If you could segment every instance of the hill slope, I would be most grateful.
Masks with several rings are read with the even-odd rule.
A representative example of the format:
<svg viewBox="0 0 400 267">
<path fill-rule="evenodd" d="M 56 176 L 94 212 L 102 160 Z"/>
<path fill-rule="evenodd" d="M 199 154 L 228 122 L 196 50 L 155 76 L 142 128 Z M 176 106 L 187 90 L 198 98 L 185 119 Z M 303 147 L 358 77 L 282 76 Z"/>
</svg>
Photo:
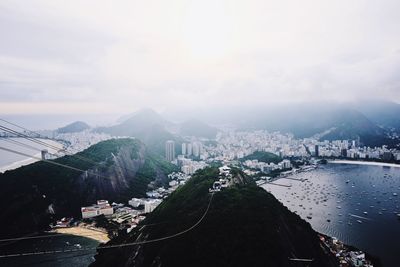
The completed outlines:
<svg viewBox="0 0 400 267">
<path fill-rule="evenodd" d="M 241 159 L 241 161 L 252 160 L 257 160 L 261 162 L 271 163 L 275 163 L 276 164 L 282 161 L 282 158 L 272 153 L 268 152 L 261 151 L 257 151 Z"/>
<path fill-rule="evenodd" d="M 266 191 L 248 182 L 242 174 L 237 174 L 236 179 L 239 184 L 214 195 L 208 212 L 201 223 L 194 229 L 176 238 L 154 243 L 108 250 L 101 250 L 92 266 L 247 266 L 299 266 L 288 259 L 292 257 L 315 259 L 309 266 L 337 266 L 336 260 L 321 248 L 318 237 L 307 222 L 301 220 L 299 216 L 291 212 Z M 150 226 L 138 227 L 136 231 L 126 236 L 112 240 L 109 244 L 118 244 L 135 241 L 150 240 L 174 234 L 186 229 L 195 224 L 204 213 L 211 197 L 208 190 L 218 176 L 218 168 L 208 168 L 198 172 L 187 184 L 176 191 L 169 197 L 145 220 L 145 224 L 155 224 Z"/>
<path fill-rule="evenodd" d="M 112 201 L 126 200 L 136 196 L 140 197 L 144 195 L 150 182 L 156 180 L 162 182 L 170 171 L 174 170 L 174 166 L 166 162 L 148 151 L 141 141 L 131 139 L 116 139 L 101 142 L 77 154 L 90 160 L 86 162 L 76 157 L 66 156 L 55 160 L 55 162 L 88 171 L 87 175 L 81 172 L 53 165 L 42 161 L 0 174 L 0 207 L 2 211 L 0 218 L 0 236 L 4 237 L 10 233 L 14 236 L 40 230 L 47 226 L 52 219 L 67 216 L 80 217 L 80 206 L 91 204 L 98 199 L 108 199 Z M 11 218 L 14 223 L 9 223 Z"/>
<path fill-rule="evenodd" d="M 180 139 L 167 130 L 168 126 L 172 128 L 173 124 L 151 109 L 145 109 L 134 114 L 119 124 L 109 127 L 100 127 L 94 130 L 116 136 L 128 136 L 137 138 L 143 141 L 149 149 L 158 154 L 164 156 L 165 154 L 165 142 L 168 140 L 175 140 L 179 146 Z"/>
<path fill-rule="evenodd" d="M 87 129 L 90 129 L 90 126 L 86 123 L 81 121 L 77 121 L 57 129 L 56 132 L 61 134 L 64 133 L 70 133 L 79 132 L 83 131 Z"/>
<path fill-rule="evenodd" d="M 186 136 L 193 136 L 206 138 L 211 139 L 215 139 L 216 136 L 219 130 L 215 128 L 210 126 L 203 122 L 198 120 L 192 119 L 193 120 L 188 120 L 180 124 L 180 134 Z"/>
</svg>

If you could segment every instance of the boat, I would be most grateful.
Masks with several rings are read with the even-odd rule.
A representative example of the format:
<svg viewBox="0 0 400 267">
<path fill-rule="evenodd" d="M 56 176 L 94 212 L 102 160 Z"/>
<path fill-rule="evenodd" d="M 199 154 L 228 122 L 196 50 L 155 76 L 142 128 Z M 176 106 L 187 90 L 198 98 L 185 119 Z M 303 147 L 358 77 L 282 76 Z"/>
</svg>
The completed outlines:
<svg viewBox="0 0 400 267">
<path fill-rule="evenodd" d="M 393 193 L 393 196 L 397 196 L 398 194 L 397 193 Z"/>
<path fill-rule="evenodd" d="M 366 215 L 369 213 L 365 211 L 363 213 Z"/>
<path fill-rule="evenodd" d="M 307 219 L 312 219 L 312 217 L 311 216 L 307 216 Z"/>
<path fill-rule="evenodd" d="M 361 220 L 357 220 L 357 222 L 361 224 L 363 222 Z"/>
</svg>

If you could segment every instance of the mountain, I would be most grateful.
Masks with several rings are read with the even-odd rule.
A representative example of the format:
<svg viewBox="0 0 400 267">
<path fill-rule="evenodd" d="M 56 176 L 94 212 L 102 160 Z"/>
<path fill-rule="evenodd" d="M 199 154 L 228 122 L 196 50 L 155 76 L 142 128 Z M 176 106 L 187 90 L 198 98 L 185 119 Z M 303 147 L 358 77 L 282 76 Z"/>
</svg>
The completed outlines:
<svg viewBox="0 0 400 267">
<path fill-rule="evenodd" d="M 199 120 L 193 119 L 189 120 L 187 120 L 184 122 L 180 124 L 180 134 L 184 136 L 193 136 L 206 138 L 211 139 L 215 139 L 216 136 L 218 132 L 218 128 L 212 127 L 205 123 Z"/>
<path fill-rule="evenodd" d="M 95 131 L 107 133 L 113 136 L 126 136 L 138 138 L 144 142 L 148 148 L 160 155 L 165 155 L 165 142 L 168 140 L 175 140 L 179 146 L 181 140 L 167 129 L 172 126 L 173 128 L 174 124 L 170 122 L 154 111 L 150 109 L 145 109 L 135 113 L 131 116 L 119 124 L 109 127 L 100 127 L 95 129 Z"/>
<path fill-rule="evenodd" d="M 396 103 L 387 101 L 367 101 L 361 102 L 356 104 L 356 108 L 362 112 L 369 119 L 378 125 L 384 128 L 392 128 L 399 132 L 400 132 L 400 105 Z"/>
<path fill-rule="evenodd" d="M 100 250 L 92 266 L 198 266 L 303 266 L 291 261 L 288 258 L 314 259 L 311 266 L 339 266 L 333 254 L 322 248 L 318 237 L 309 224 L 283 206 L 273 195 L 258 187 L 241 172 L 235 170 L 234 176 L 235 185 L 212 196 L 208 191 L 215 180 L 219 179 L 218 168 L 207 168 L 196 173 L 185 185 L 174 192 L 157 207 L 145 220 L 142 227 L 138 227 L 129 234 L 112 239 L 107 245 L 125 244 L 126 246 L 118 248 Z M 126 245 L 130 242 L 152 240 L 180 233 L 186 229 L 191 229 L 178 236 L 157 242 L 139 245 Z"/>
<path fill-rule="evenodd" d="M 257 151 L 253 153 L 240 159 L 240 161 L 253 160 L 257 160 L 261 162 L 272 163 L 276 164 L 282 161 L 282 158 L 272 153 L 268 152 L 261 151 Z"/>
<path fill-rule="evenodd" d="M 56 132 L 61 134 L 66 133 L 72 133 L 79 132 L 92 128 L 86 123 L 81 121 L 77 121 L 57 129 Z"/>
<path fill-rule="evenodd" d="M 45 229 L 52 220 L 66 216 L 80 217 L 80 207 L 94 203 L 98 199 L 107 199 L 111 201 L 126 201 L 133 197 L 144 197 L 150 182 L 161 184 L 166 182 L 166 175 L 175 170 L 175 166 L 167 162 L 150 152 L 143 143 L 135 139 L 112 139 L 97 144 L 74 156 L 66 156 L 54 160 L 55 163 L 67 165 L 87 171 L 86 173 L 58 166 L 42 161 L 0 174 L 0 207 L 2 211 L 0 218 L 0 237 L 11 235 L 16 236 Z"/>
<path fill-rule="evenodd" d="M 173 124 L 172 123 L 164 118 L 159 114 L 155 111 L 149 108 L 145 108 L 147 109 L 142 109 L 136 112 L 122 117 L 117 120 L 120 122 L 119 127 L 116 127 L 116 130 L 123 131 L 132 131 L 131 127 L 138 127 L 140 128 L 147 127 L 151 126 L 155 124 L 165 126 L 170 126 Z M 122 127 L 124 126 L 128 127 L 126 128 Z"/>
</svg>

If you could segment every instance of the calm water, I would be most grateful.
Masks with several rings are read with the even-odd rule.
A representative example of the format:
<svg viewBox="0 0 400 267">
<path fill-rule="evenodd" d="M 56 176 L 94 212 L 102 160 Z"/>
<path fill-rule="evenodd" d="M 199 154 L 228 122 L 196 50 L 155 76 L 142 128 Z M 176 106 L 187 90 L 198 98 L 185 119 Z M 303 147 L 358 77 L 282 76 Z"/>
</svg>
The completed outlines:
<svg viewBox="0 0 400 267">
<path fill-rule="evenodd" d="M 0 266 L 10 266 L 14 267 L 24 266 L 47 267 L 53 266 L 60 267 L 67 267 L 72 266 L 76 267 L 87 266 L 94 261 L 93 257 L 95 254 L 95 250 L 88 251 L 64 253 L 49 255 L 44 255 L 24 256 L 12 258 L 0 259 Z M 38 251 L 50 251 L 77 248 L 78 243 L 82 248 L 87 247 L 97 247 L 99 243 L 96 241 L 91 239 L 74 236 L 67 236 L 63 235 L 61 236 L 55 235 L 55 237 L 33 240 L 27 240 L 21 241 L 5 246 L 0 246 L 0 254 L 8 254 L 29 252 Z"/>
<path fill-rule="evenodd" d="M 284 187 L 272 185 L 264 185 L 263 187 L 275 195 L 283 204 L 309 222 L 316 231 L 338 238 L 348 244 L 353 245 L 380 258 L 384 266 L 399 266 L 400 248 L 400 219 L 396 217 L 400 210 L 400 168 L 394 168 L 374 166 L 339 164 L 328 164 L 313 171 L 297 174 L 290 177 L 297 179 L 308 179 L 304 182 L 286 179 L 278 179 L 280 184 L 292 185 L 289 187 Z"/>
</svg>

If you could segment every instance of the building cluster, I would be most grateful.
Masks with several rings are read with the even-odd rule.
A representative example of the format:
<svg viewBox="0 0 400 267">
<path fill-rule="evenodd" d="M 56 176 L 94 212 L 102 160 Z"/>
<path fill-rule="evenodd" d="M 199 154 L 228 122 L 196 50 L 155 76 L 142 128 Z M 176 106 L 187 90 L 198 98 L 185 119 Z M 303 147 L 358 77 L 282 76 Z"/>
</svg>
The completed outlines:
<svg viewBox="0 0 400 267">
<path fill-rule="evenodd" d="M 182 155 L 189 158 L 192 157 L 196 158 L 200 158 L 202 154 L 203 150 L 203 145 L 201 142 L 197 141 L 192 141 L 194 142 L 182 143 L 181 151 L 181 155 Z"/>
<path fill-rule="evenodd" d="M 169 180 L 169 184 L 170 188 L 174 190 L 180 185 L 184 185 L 186 182 L 191 176 L 191 175 L 186 173 L 180 172 L 174 172 L 168 175 Z"/>
<path fill-rule="evenodd" d="M 84 131 L 73 133 L 66 133 L 58 134 L 53 137 L 57 140 L 61 140 L 64 141 L 68 143 L 68 145 L 66 149 L 68 153 L 70 153 L 74 154 L 84 150 L 93 145 L 105 140 L 112 139 L 112 137 L 108 134 L 92 132 L 91 130 L 84 130 Z"/>
<path fill-rule="evenodd" d="M 169 181 L 169 187 L 167 188 L 162 187 L 146 192 L 146 198 L 133 198 L 129 200 L 127 205 L 122 203 L 115 203 L 109 204 L 108 200 L 98 200 L 96 204 L 81 208 L 82 218 L 84 219 L 88 219 L 103 215 L 110 221 L 114 222 L 126 228 L 128 232 L 129 232 L 139 224 L 146 216 L 146 214 L 152 212 L 164 199 L 181 185 L 185 184 L 186 182 L 192 176 L 179 172 L 175 172 L 168 175 Z"/>
<path fill-rule="evenodd" d="M 205 168 L 205 167 L 209 165 L 204 161 L 197 161 L 190 159 L 186 158 L 182 155 L 180 155 L 177 159 L 176 163 L 179 168 L 180 166 L 182 173 L 189 175 L 190 175 L 196 172 L 197 170 Z"/>
<path fill-rule="evenodd" d="M 192 159 L 201 159 L 203 154 L 203 144 L 199 141 L 193 141 L 191 142 L 186 142 L 182 143 L 181 148 L 181 154 L 177 157 Z M 167 161 L 171 162 L 175 161 L 176 157 L 175 141 L 171 140 L 167 140 L 165 144 L 165 157 Z"/>
<path fill-rule="evenodd" d="M 291 160 L 284 159 L 284 160 L 280 162 L 277 164 L 272 163 L 261 162 L 257 160 L 247 160 L 242 164 L 245 166 L 252 169 L 255 169 L 267 174 L 273 172 L 271 171 L 280 170 L 287 170 L 293 167 L 290 161 Z"/>
<path fill-rule="evenodd" d="M 217 140 L 217 146 L 206 146 L 205 148 L 204 157 L 210 161 L 214 160 L 221 161 L 230 161 L 240 159 L 257 151 L 271 152 L 282 157 L 301 157 L 309 155 L 301 140 L 295 139 L 293 135 L 289 134 L 282 134 L 278 132 L 270 133 L 266 131 L 243 132 L 239 132 L 229 131 L 231 132 L 218 133 L 216 140 Z"/>
<path fill-rule="evenodd" d="M 395 160 L 400 160 L 400 151 L 393 149 L 389 149 L 385 146 L 381 147 L 374 147 L 374 148 L 363 146 L 362 147 L 358 146 L 358 142 L 355 140 L 350 141 L 346 140 L 323 141 L 309 140 L 308 146 L 311 152 L 311 155 L 319 157 L 339 157 L 357 159 L 378 159 L 386 161 Z"/>
<path fill-rule="evenodd" d="M 224 189 L 225 188 L 227 188 L 233 184 L 231 170 L 231 168 L 227 166 L 223 166 L 219 168 L 219 179 L 215 181 L 209 190 L 210 193 L 217 192 L 218 192 Z"/>
<path fill-rule="evenodd" d="M 273 153 L 284 158 L 335 157 L 362 159 L 378 159 L 387 161 L 392 160 L 400 160 L 400 151 L 395 149 L 388 149 L 386 146 L 370 148 L 372 147 L 359 146 L 359 140 L 349 140 L 319 141 L 318 137 L 298 139 L 291 134 L 283 134 L 279 132 L 255 131 L 251 132 L 240 132 L 230 131 L 228 132 L 222 132 L 218 133 L 215 146 L 203 146 L 200 157 L 208 162 L 217 161 L 228 161 L 237 160 L 249 155 L 257 151 L 263 151 Z"/>
<path fill-rule="evenodd" d="M 335 255 L 338 260 L 341 267 L 346 267 L 350 266 L 359 267 L 374 267 L 371 261 L 367 259 L 365 253 L 361 251 L 353 251 L 336 238 L 335 237 L 331 237 L 320 235 L 320 240 L 323 246 L 325 246 L 331 253 Z"/>
</svg>

